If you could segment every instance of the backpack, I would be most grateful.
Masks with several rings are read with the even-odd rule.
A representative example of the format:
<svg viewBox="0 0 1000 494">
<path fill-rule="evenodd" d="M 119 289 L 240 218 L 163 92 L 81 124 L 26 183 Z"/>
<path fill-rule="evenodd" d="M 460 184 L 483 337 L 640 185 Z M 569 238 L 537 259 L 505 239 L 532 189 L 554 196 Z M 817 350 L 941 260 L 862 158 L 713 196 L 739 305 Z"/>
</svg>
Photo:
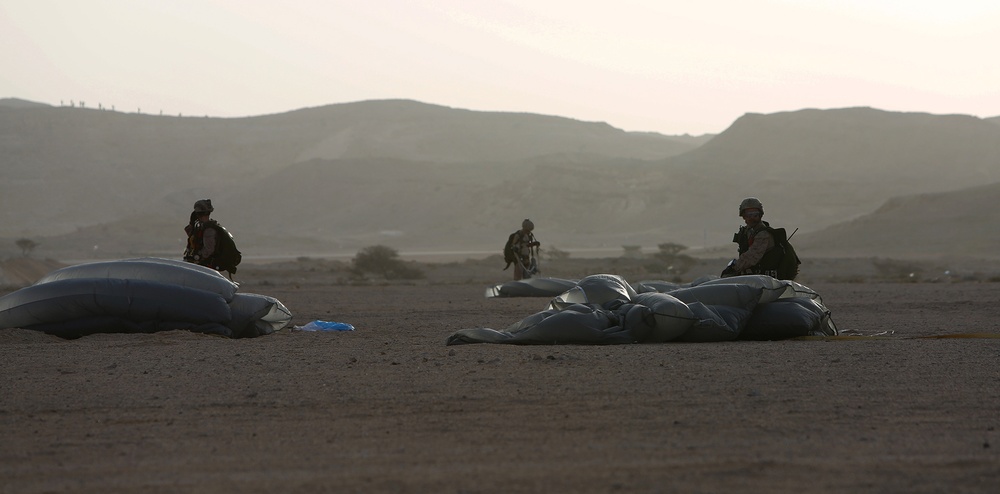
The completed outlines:
<svg viewBox="0 0 1000 494">
<path fill-rule="evenodd" d="M 799 259 L 799 255 L 795 253 L 795 249 L 785 236 L 785 228 L 772 228 L 771 233 L 774 237 L 775 250 L 781 252 L 781 256 L 778 257 L 775 269 L 778 273 L 777 279 L 782 280 L 794 280 L 799 274 L 799 264 L 803 264 Z M 792 236 L 796 233 L 792 231 Z"/>
<path fill-rule="evenodd" d="M 506 265 L 503 270 L 509 269 L 510 265 L 517 261 L 517 257 L 513 250 L 514 241 L 518 231 L 513 232 L 515 233 L 510 234 L 506 243 L 503 249 L 503 254 Z"/>
<path fill-rule="evenodd" d="M 183 229 L 188 236 L 188 241 L 183 257 L 184 261 L 190 262 L 222 271 L 228 271 L 231 275 L 237 271 L 237 266 L 242 260 L 241 252 L 239 251 L 231 234 L 214 220 L 210 219 L 206 222 L 193 222 Z M 211 257 L 206 259 L 199 259 L 198 254 L 203 247 L 203 239 L 204 231 L 210 227 L 216 231 L 216 241 L 215 250 Z"/>
<path fill-rule="evenodd" d="M 219 270 L 228 271 L 230 275 L 235 274 L 242 259 L 241 253 L 236 246 L 233 236 L 221 225 L 213 221 L 209 224 L 217 230 L 216 241 L 216 248 L 213 257 Z"/>
</svg>

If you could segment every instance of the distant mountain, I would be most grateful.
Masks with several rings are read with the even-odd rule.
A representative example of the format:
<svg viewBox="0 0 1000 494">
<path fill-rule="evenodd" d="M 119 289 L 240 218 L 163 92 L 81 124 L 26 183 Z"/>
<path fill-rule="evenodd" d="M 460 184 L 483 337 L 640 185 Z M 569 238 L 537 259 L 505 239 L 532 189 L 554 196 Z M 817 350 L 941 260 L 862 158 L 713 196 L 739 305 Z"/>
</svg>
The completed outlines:
<svg viewBox="0 0 1000 494">
<path fill-rule="evenodd" d="M 0 107 L 15 108 L 38 108 L 51 107 L 51 105 L 15 98 L 0 98 Z"/>
<path fill-rule="evenodd" d="M 378 158 L 440 163 L 494 164 L 550 156 L 588 156 L 594 159 L 660 159 L 682 153 L 700 145 L 704 138 L 626 132 L 603 124 L 534 114 L 467 111 L 403 100 L 385 100 L 325 106 L 266 116 L 231 119 L 158 116 L 76 108 L 0 108 L 0 163 L 5 179 L 0 184 L 0 232 L 1 236 L 58 234 L 139 214 L 162 213 L 185 216 L 193 198 L 239 196 L 243 188 L 292 164 L 314 160 L 352 160 Z M 255 201 L 271 202 L 283 192 L 273 191 Z"/>
<path fill-rule="evenodd" d="M 804 244 L 824 235 L 824 229 L 870 215 L 894 197 L 942 193 L 1000 181 L 1000 124 L 967 116 L 885 112 L 867 107 L 744 115 L 720 135 L 695 137 L 625 132 L 603 124 L 532 114 L 466 111 L 399 99 L 326 106 L 267 116 L 233 119 L 163 117 L 67 108 L 0 109 L 1 237 L 29 236 L 39 241 L 38 254 L 64 259 L 179 254 L 184 242 L 182 229 L 194 200 L 211 196 L 217 208 L 214 216 L 233 231 L 245 256 L 350 254 L 367 245 L 385 244 L 403 251 L 494 251 L 525 216 L 534 219 L 543 247 L 620 249 L 624 245 L 654 246 L 666 242 L 736 251 L 730 240 L 741 221 L 736 208 L 742 198 L 755 195 L 765 203 L 766 219 L 797 234 L 805 249 L 836 256 L 838 244 Z M 882 244 L 861 233 L 848 251 L 880 255 Z M 903 249 L 920 241 L 920 231 L 897 231 Z M 950 214 L 968 214 L 956 206 Z"/>
<path fill-rule="evenodd" d="M 722 133 L 696 150 L 665 160 L 665 168 L 685 172 L 711 182 L 702 189 L 711 192 L 687 204 L 701 216 L 732 215 L 737 223 L 735 206 L 741 197 L 756 196 L 764 201 L 767 219 L 807 231 L 815 231 L 874 210 L 890 197 L 926 192 L 946 191 L 1000 181 L 1000 127 L 989 121 L 967 116 L 888 112 L 867 108 L 850 108 L 830 110 L 805 110 L 767 115 L 749 114 L 740 118 Z"/>
<path fill-rule="evenodd" d="M 1000 182 L 987 185 L 941 193 L 912 195 L 892 198 L 873 212 L 811 234 L 805 234 L 794 239 L 798 248 L 816 256 L 903 258 L 912 257 L 922 258 L 941 257 L 1000 258 L 1000 208 L 996 207 L 1000 192 Z"/>
<path fill-rule="evenodd" d="M 716 139 L 701 148 L 672 161 L 698 167 L 703 172 L 723 173 L 735 170 L 755 171 L 755 175 L 776 174 L 795 180 L 838 180 L 846 176 L 862 175 L 870 179 L 921 184 L 933 179 L 941 187 L 960 187 L 1000 178 L 1000 170 L 992 164 L 1000 152 L 1000 141 L 996 140 L 999 131 L 991 122 L 965 115 L 934 115 L 922 113 L 893 113 L 867 108 L 850 108 L 834 110 L 805 110 L 767 115 L 745 114 Z M 960 173 L 941 173 L 957 167 Z"/>
</svg>

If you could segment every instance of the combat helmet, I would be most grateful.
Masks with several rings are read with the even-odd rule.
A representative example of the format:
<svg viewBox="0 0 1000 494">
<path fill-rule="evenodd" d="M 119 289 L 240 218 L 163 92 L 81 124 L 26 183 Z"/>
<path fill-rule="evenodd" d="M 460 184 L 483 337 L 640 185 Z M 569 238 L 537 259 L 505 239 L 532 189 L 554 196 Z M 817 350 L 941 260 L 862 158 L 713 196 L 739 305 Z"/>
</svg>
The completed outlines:
<svg viewBox="0 0 1000 494">
<path fill-rule="evenodd" d="M 762 216 L 764 212 L 763 206 L 760 200 L 754 197 L 750 197 L 745 199 L 740 203 L 739 210 L 739 216 L 742 217 L 744 210 L 749 209 L 759 209 Z"/>
<path fill-rule="evenodd" d="M 202 199 L 194 202 L 194 212 L 199 213 L 210 213 L 214 211 L 212 204 L 210 199 Z"/>
</svg>

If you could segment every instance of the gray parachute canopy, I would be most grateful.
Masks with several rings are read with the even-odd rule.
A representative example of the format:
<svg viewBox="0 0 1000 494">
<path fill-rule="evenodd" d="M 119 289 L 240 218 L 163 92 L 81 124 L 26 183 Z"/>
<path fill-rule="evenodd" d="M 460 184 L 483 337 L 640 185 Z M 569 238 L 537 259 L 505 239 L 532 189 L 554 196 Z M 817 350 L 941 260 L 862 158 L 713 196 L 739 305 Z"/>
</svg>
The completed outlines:
<svg viewBox="0 0 1000 494">
<path fill-rule="evenodd" d="M 638 284 L 642 291 L 637 291 L 621 276 L 606 274 L 586 276 L 574 286 L 552 299 L 545 310 L 531 315 L 501 331 L 488 328 L 461 329 L 446 340 L 447 345 L 478 343 L 539 344 L 602 344 L 730 341 L 739 339 L 752 340 L 773 340 L 812 335 L 837 336 L 838 331 L 818 293 L 799 283 L 760 275 L 723 278 L 702 278 L 686 285 L 652 281 Z"/>
<path fill-rule="evenodd" d="M 286 326 L 291 319 L 291 312 L 277 299 L 263 295 L 237 292 L 238 286 L 214 270 L 182 261 L 158 258 L 140 258 L 114 261 L 95 262 L 71 266 L 50 273 L 34 284 L 0 298 L 0 328 L 20 328 L 37 330 L 69 339 L 95 333 L 144 333 L 181 329 L 236 338 L 253 337 L 272 333 Z"/>
<path fill-rule="evenodd" d="M 486 290 L 485 298 L 506 297 L 554 297 L 575 286 L 579 280 L 567 280 L 555 278 L 537 278 L 533 277 L 527 279 L 510 281 L 494 285 Z"/>
</svg>

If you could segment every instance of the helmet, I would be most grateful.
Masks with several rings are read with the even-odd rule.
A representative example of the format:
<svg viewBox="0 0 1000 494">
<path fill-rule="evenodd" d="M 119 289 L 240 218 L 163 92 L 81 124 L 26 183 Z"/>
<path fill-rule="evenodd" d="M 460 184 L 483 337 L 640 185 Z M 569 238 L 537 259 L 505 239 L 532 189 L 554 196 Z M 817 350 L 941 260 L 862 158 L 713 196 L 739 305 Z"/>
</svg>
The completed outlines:
<svg viewBox="0 0 1000 494">
<path fill-rule="evenodd" d="M 529 231 L 531 231 L 534 229 L 534 225 L 532 221 L 529 219 L 524 219 L 522 223 L 522 229 Z"/>
<path fill-rule="evenodd" d="M 203 213 L 210 213 L 214 211 L 212 204 L 210 199 L 202 199 L 194 202 L 194 212 Z"/>
<path fill-rule="evenodd" d="M 760 200 L 754 197 L 750 197 L 745 199 L 740 203 L 739 210 L 739 216 L 743 217 L 743 213 L 745 209 L 755 208 L 760 210 L 762 215 L 764 211 L 763 206 Z"/>
</svg>

